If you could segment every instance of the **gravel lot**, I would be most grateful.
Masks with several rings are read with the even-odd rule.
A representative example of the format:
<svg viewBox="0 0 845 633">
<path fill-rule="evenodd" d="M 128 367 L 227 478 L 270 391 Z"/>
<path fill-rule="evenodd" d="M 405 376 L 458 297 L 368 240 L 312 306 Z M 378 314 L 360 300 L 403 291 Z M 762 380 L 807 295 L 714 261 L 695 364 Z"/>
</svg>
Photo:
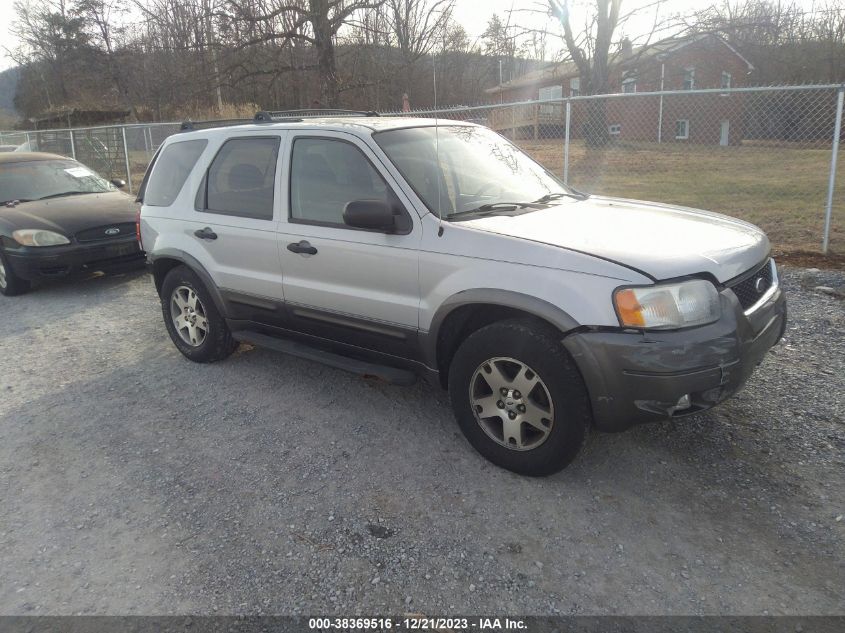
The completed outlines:
<svg viewBox="0 0 845 633">
<path fill-rule="evenodd" d="M 446 393 L 422 383 L 410 388 L 388 386 L 266 350 L 244 349 L 222 364 L 199 366 L 182 359 L 167 337 L 150 280 L 142 273 L 45 286 L 23 297 L 0 301 L 0 614 L 264 613 L 463 614 L 486 612 L 521 614 L 844 614 L 845 575 L 845 301 L 813 287 L 845 288 L 845 274 L 786 269 L 791 321 L 785 340 L 769 355 L 743 392 L 715 411 L 686 420 L 649 425 L 618 435 L 594 434 L 582 456 L 564 472 L 547 479 L 525 479 L 489 465 L 468 446 L 453 421 Z"/>
</svg>

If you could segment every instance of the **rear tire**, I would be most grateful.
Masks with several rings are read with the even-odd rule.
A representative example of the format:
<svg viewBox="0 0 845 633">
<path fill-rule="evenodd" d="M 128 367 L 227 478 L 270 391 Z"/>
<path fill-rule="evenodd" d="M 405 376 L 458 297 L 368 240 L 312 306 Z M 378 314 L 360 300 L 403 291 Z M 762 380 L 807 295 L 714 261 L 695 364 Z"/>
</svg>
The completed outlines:
<svg viewBox="0 0 845 633">
<path fill-rule="evenodd" d="M 22 294 L 28 291 L 31 287 L 31 283 L 15 275 L 8 262 L 8 260 L 2 251 L 0 251 L 0 294 L 7 296 L 14 296 Z"/>
<path fill-rule="evenodd" d="M 162 315 L 169 334 L 174 344 L 185 357 L 197 363 L 208 363 L 226 359 L 238 346 L 238 342 L 234 340 L 224 319 L 217 309 L 210 293 L 196 274 L 186 266 L 179 266 L 168 272 L 162 284 L 161 293 Z"/>
<path fill-rule="evenodd" d="M 579 370 L 560 342 L 560 333 L 542 323 L 528 319 L 515 319 L 495 323 L 478 330 L 468 337 L 456 352 L 449 371 L 449 391 L 454 414 L 463 433 L 476 450 L 492 462 L 510 471 L 529 476 L 545 476 L 560 471 L 572 462 L 585 442 L 593 418 L 587 390 Z"/>
</svg>

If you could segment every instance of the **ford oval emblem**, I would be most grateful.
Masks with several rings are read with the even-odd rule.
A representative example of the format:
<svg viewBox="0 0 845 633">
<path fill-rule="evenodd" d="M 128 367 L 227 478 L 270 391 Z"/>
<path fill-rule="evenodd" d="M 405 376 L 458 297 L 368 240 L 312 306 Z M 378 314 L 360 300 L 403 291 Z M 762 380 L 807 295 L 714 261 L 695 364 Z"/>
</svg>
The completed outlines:
<svg viewBox="0 0 845 633">
<path fill-rule="evenodd" d="M 117 235 L 120 233 L 120 229 L 115 227 L 114 228 L 110 228 L 105 230 L 105 234 L 109 236 L 112 236 Z"/>
<path fill-rule="evenodd" d="M 763 277 L 758 277 L 760 278 L 757 278 L 754 285 L 755 289 L 758 294 L 763 292 L 765 288 L 765 281 Z"/>
</svg>

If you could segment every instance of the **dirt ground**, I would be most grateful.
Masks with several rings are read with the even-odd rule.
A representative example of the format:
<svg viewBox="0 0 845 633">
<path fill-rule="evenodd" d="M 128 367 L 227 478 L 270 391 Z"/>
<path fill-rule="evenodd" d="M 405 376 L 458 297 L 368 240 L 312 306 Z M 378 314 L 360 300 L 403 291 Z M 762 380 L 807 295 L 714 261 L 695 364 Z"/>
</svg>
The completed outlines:
<svg viewBox="0 0 845 633">
<path fill-rule="evenodd" d="M 844 287 L 843 273 L 784 270 L 792 319 L 784 341 L 767 357 L 743 392 L 714 411 L 683 420 L 647 425 L 619 435 L 594 434 L 585 451 L 567 470 L 547 479 L 527 479 L 496 468 L 477 455 L 458 432 L 443 391 L 423 383 L 407 388 L 389 386 L 263 349 L 244 349 L 225 362 L 204 366 L 185 361 L 167 337 L 152 284 L 143 273 L 49 285 L 17 298 L 0 298 L 0 614 L 330 613 L 523 614 L 844 614 L 845 429 L 845 312 L 842 300 L 815 286 Z"/>
</svg>

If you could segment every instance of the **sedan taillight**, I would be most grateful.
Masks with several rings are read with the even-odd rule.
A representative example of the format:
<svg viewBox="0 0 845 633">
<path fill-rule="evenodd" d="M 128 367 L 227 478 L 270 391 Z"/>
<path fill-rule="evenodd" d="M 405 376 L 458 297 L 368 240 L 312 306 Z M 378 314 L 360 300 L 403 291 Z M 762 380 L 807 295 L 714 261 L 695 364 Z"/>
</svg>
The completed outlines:
<svg viewBox="0 0 845 633">
<path fill-rule="evenodd" d="M 141 234 L 140 222 L 141 218 L 141 211 L 139 207 L 136 216 L 136 237 L 140 247 L 143 251 L 143 244 Z"/>
</svg>

